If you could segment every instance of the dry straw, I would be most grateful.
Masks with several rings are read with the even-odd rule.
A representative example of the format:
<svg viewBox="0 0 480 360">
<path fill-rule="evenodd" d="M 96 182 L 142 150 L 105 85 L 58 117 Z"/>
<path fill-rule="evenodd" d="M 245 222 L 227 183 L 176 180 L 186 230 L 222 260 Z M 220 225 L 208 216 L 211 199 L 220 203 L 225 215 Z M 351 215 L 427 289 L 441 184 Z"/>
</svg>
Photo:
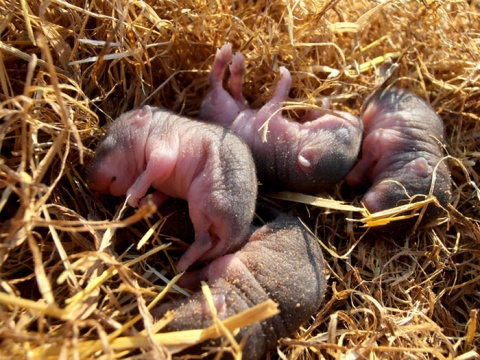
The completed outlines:
<svg viewBox="0 0 480 360">
<path fill-rule="evenodd" d="M 454 182 L 453 202 L 436 225 L 395 241 L 372 233 L 368 228 L 422 211 L 422 204 L 381 214 L 367 214 L 359 202 L 361 195 L 344 185 L 321 198 L 285 193 L 265 197 L 286 211 L 299 216 L 320 239 L 328 265 L 329 288 L 322 308 L 290 338 L 281 340 L 271 358 L 307 359 L 320 358 L 362 359 L 366 358 L 469 359 L 479 358 L 478 308 L 480 303 L 480 191 L 479 186 L 480 128 L 480 1 L 461 1 L 245 1 L 63 1 L 2 0 L 0 6 L 0 358 L 58 358 L 63 359 L 166 358 L 188 344 L 224 333 L 223 349 L 240 359 L 242 344 L 232 340 L 237 328 L 274 314 L 276 308 L 269 302 L 205 329 L 176 333 L 158 333 L 173 315 L 154 321 L 148 311 L 158 303 L 186 295 L 176 284 L 174 265 L 185 246 L 181 233 L 167 234 L 166 225 L 177 215 L 146 206 L 136 212 L 122 205 L 124 200 L 93 194 L 85 184 L 85 169 L 106 126 L 122 112 L 146 103 L 159 105 L 195 117 L 208 87 L 208 74 L 216 49 L 228 41 L 246 56 L 245 94 L 254 108 L 263 105 L 272 94 L 280 66 L 286 66 L 294 76 L 288 113 L 293 117 L 329 98 L 333 108 L 358 113 L 363 98 L 386 82 L 406 88 L 427 99 L 446 122 L 448 162 Z"/>
</svg>

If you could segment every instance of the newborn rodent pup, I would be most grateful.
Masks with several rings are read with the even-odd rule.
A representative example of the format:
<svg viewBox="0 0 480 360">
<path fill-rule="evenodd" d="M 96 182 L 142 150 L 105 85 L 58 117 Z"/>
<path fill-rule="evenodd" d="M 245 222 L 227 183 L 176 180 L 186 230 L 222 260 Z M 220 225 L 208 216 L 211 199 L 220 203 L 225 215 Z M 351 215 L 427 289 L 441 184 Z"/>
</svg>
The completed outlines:
<svg viewBox="0 0 480 360">
<path fill-rule="evenodd" d="M 178 270 L 183 271 L 196 262 L 210 260 L 231 251 L 237 250 L 242 244 L 249 229 L 254 213 L 257 190 L 257 183 L 254 164 L 249 148 L 238 136 L 229 130 L 216 125 L 204 123 L 180 116 L 162 108 L 146 106 L 123 114 L 111 124 L 104 138 L 98 146 L 87 175 L 87 182 L 92 190 L 119 196 L 127 194 L 129 205 L 136 207 L 151 187 L 155 190 L 152 195 L 152 199 L 157 206 L 170 197 L 186 199 L 189 205 L 189 214 L 195 230 L 195 240 L 179 261 Z"/>
<path fill-rule="evenodd" d="M 335 112 L 318 110 L 309 112 L 297 122 L 288 119 L 281 114 L 282 102 L 286 100 L 291 86 L 291 74 L 284 66 L 280 68 L 281 77 L 271 100 L 258 110 L 251 110 L 242 93 L 242 86 L 245 60 L 241 53 L 236 53 L 233 57 L 231 46 L 227 44 L 217 51 L 210 75 L 210 90 L 203 100 L 199 118 L 228 127 L 241 136 L 250 147 L 256 164 L 259 180 L 271 188 L 313 194 L 331 189 L 345 177 L 357 159 L 362 137 L 362 124 L 358 118 L 346 112 L 340 111 Z M 222 83 L 225 71 L 231 61 L 229 83 L 231 94 L 224 89 Z M 269 119 L 266 142 L 262 141 L 263 126 Z"/>
<path fill-rule="evenodd" d="M 219 319 L 224 319 L 269 299 L 273 300 L 279 304 L 280 313 L 259 323 L 255 323 L 241 330 L 236 336 L 238 342 L 247 337 L 243 352 L 243 359 L 261 359 L 267 351 L 274 349 L 279 338 L 289 336 L 311 317 L 319 308 L 323 300 L 326 288 L 325 264 L 318 240 L 311 234 L 296 217 L 278 213 L 263 226 L 255 229 L 242 249 L 235 253 L 225 255 L 214 260 L 203 269 L 189 274 L 192 284 L 205 279 L 211 291 Z M 201 291 L 195 293 L 189 298 L 161 305 L 154 314 L 158 320 L 168 310 L 175 310 L 175 318 L 161 331 L 170 331 L 205 328 L 213 324 L 209 308 Z M 195 349 L 187 350 L 188 354 L 201 352 L 205 346 L 219 346 L 219 341 L 204 343 Z"/>
<path fill-rule="evenodd" d="M 442 119 L 435 113 L 432 107 L 419 97 L 405 90 L 399 89 L 381 89 L 374 93 L 364 106 L 361 117 L 365 128 L 365 137 L 363 142 L 361 159 L 347 176 L 347 184 L 358 185 L 368 180 L 372 184 L 361 201 L 371 213 L 387 209 L 413 201 L 424 200 L 431 190 L 443 208 L 451 201 L 451 178 L 449 169 L 443 160 L 444 126 Z M 439 215 L 442 209 L 430 204 L 423 216 L 422 223 L 425 224 Z"/>
</svg>

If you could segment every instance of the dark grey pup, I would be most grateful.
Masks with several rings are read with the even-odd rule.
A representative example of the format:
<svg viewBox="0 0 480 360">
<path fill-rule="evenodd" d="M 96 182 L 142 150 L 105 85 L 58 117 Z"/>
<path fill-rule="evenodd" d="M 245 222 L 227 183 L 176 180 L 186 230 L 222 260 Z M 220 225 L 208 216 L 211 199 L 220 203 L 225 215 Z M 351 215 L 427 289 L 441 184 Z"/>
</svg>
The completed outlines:
<svg viewBox="0 0 480 360">
<path fill-rule="evenodd" d="M 451 201 L 451 178 L 449 169 L 442 159 L 444 155 L 442 145 L 445 141 L 443 121 L 425 101 L 408 91 L 400 89 L 381 89 L 374 93 L 364 106 L 361 116 L 365 130 L 361 159 L 354 167 L 347 177 L 347 184 L 356 185 L 368 181 L 372 184 L 361 200 L 371 213 L 387 209 L 410 202 L 423 200 L 431 191 L 443 208 Z M 442 210 L 437 206 L 429 205 L 421 223 L 425 224 L 438 216 Z M 412 220 L 405 223 L 412 223 Z"/>
<path fill-rule="evenodd" d="M 345 178 L 357 159 L 360 148 L 363 128 L 360 119 L 343 111 L 317 110 L 308 112 L 303 118 L 293 122 L 281 114 L 282 102 L 286 101 L 292 80 L 290 72 L 284 67 L 280 68 L 281 77 L 271 100 L 258 110 L 250 109 L 242 93 L 242 85 L 245 59 L 241 53 L 236 53 L 233 57 L 231 46 L 227 44 L 217 51 L 210 75 L 210 90 L 202 101 L 199 118 L 228 127 L 241 136 L 250 147 L 256 164 L 259 180 L 271 188 L 313 194 L 331 189 Z M 225 90 L 222 83 L 225 71 L 231 61 L 229 82 L 231 94 Z M 262 137 L 266 126 L 266 142 Z"/>
<path fill-rule="evenodd" d="M 266 352 L 275 348 L 278 339 L 290 335 L 311 317 L 319 308 L 324 297 L 326 286 L 325 264 L 319 242 L 304 226 L 298 219 L 289 215 L 276 213 L 271 221 L 254 231 L 243 248 L 234 254 L 225 255 L 216 259 L 203 269 L 194 273 L 186 274 L 189 285 L 193 285 L 202 280 L 206 280 L 212 292 L 215 305 L 220 319 L 224 319 L 247 309 L 268 299 L 272 299 L 279 304 L 280 313 L 261 322 L 242 329 L 235 338 L 239 341 L 247 337 L 243 353 L 243 359 L 260 359 Z M 209 308 L 201 291 L 193 294 L 191 298 L 164 305 L 156 312 L 157 319 L 170 308 L 176 311 L 175 318 L 164 331 L 182 330 L 207 327 L 213 324 Z M 218 345 L 218 341 L 202 345 Z M 200 352 L 198 347 L 191 352 Z"/>
</svg>

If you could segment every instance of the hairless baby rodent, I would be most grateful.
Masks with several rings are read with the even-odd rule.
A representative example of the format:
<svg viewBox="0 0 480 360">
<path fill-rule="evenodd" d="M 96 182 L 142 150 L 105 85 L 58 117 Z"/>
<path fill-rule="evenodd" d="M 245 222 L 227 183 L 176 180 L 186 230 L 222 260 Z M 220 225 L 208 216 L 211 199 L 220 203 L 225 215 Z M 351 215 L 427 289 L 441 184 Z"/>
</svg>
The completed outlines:
<svg viewBox="0 0 480 360">
<path fill-rule="evenodd" d="M 429 104 L 410 92 L 400 89 L 381 89 L 374 93 L 365 103 L 361 116 L 366 132 L 362 148 L 361 158 L 348 175 L 347 182 L 351 185 L 357 185 L 367 180 L 371 181 L 371 186 L 361 200 L 368 210 L 373 213 L 413 201 L 423 200 L 431 191 L 443 208 L 451 201 L 451 178 L 449 169 L 443 160 L 444 126 L 441 119 Z M 423 225 L 432 220 L 441 213 L 441 208 L 430 204 L 422 219 Z M 415 219 L 410 219 L 408 223 L 414 223 Z"/>
<path fill-rule="evenodd" d="M 251 110 L 242 93 L 242 85 L 245 59 L 241 53 L 236 53 L 233 57 L 231 46 L 227 44 L 217 51 L 210 75 L 210 90 L 201 104 L 200 118 L 228 127 L 240 135 L 250 147 L 257 167 L 257 173 L 260 181 L 272 188 L 313 194 L 331 189 L 345 177 L 357 159 L 361 143 L 362 125 L 358 118 L 346 112 L 340 111 L 335 112 L 318 109 L 307 113 L 303 119 L 293 122 L 281 114 L 282 102 L 286 100 L 291 86 L 291 74 L 284 66 L 280 68 L 281 77 L 271 100 L 258 110 Z M 225 71 L 231 61 L 229 82 L 231 94 L 224 89 L 222 83 Z M 268 129 L 265 143 L 262 139 L 263 127 L 268 120 Z"/>
<path fill-rule="evenodd" d="M 231 251 L 237 250 L 242 244 L 249 229 L 254 213 L 257 190 L 257 183 L 254 164 L 249 148 L 238 136 L 229 130 L 217 125 L 204 123 L 174 114 L 163 108 L 145 106 L 121 115 L 109 128 L 105 137 L 99 145 L 87 174 L 87 182 L 91 189 L 117 196 L 127 194 L 128 202 L 131 206 L 137 206 L 151 186 L 155 190 L 151 198 L 158 206 L 169 197 L 187 199 L 189 206 L 189 214 L 195 230 L 195 240 L 179 261 L 178 270 L 183 271 L 196 262 L 210 260 Z"/>
<path fill-rule="evenodd" d="M 186 275 L 194 275 L 188 280 L 193 284 L 205 279 L 211 290 L 218 317 L 224 319 L 247 309 L 268 299 L 272 299 L 279 304 L 280 313 L 261 322 L 242 329 L 235 337 L 239 341 L 247 337 L 243 352 L 243 359 L 260 359 L 266 352 L 275 348 L 278 339 L 290 335 L 311 317 L 319 308 L 323 300 L 326 288 L 326 278 L 324 261 L 318 240 L 310 233 L 298 219 L 290 215 L 276 213 L 270 221 L 252 233 L 246 245 L 238 252 L 217 258 L 203 269 Z M 209 327 L 213 322 L 209 309 L 201 290 L 189 298 L 164 304 L 153 313 L 159 319 L 168 309 L 175 310 L 175 319 L 161 331 L 173 331 Z M 200 352 L 202 346 L 189 351 Z M 208 343 L 214 345 L 219 343 Z"/>
</svg>

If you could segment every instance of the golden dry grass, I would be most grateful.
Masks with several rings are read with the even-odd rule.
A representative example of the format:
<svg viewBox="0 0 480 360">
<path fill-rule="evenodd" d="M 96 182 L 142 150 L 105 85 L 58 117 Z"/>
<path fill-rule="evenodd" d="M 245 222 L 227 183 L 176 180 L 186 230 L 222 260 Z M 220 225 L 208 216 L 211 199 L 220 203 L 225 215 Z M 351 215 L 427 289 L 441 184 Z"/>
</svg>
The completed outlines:
<svg viewBox="0 0 480 360">
<path fill-rule="evenodd" d="M 85 169 L 107 124 L 124 111 L 148 102 L 194 117 L 208 88 L 208 74 L 216 49 L 228 41 L 246 56 L 245 96 L 257 108 L 270 98 L 280 65 L 289 68 L 293 77 L 292 100 L 319 105 L 325 95 L 331 96 L 333 107 L 358 113 L 362 99 L 387 80 L 427 98 L 446 123 L 448 161 L 454 183 L 453 202 L 437 227 L 421 230 L 396 242 L 365 231 L 358 221 L 363 217 L 357 211 L 360 197 L 345 186 L 328 195 L 334 203 L 282 194 L 275 202 L 285 210 L 300 216 L 321 240 L 328 265 L 329 288 L 323 306 L 312 320 L 289 339 L 281 339 L 278 352 L 290 359 L 336 358 L 349 359 L 365 358 L 464 359 L 479 358 L 478 310 L 480 305 L 480 179 L 480 1 L 469 1 L 245 1 L 63 1 L 4 0 L 0 2 L 0 191 L 0 358 L 166 358 L 182 344 L 207 333 L 156 335 L 167 319 L 153 324 L 148 308 L 182 291 L 159 278 L 174 276 L 173 266 L 183 243 L 181 235 L 165 236 L 162 226 L 166 218 L 150 207 L 136 211 L 121 207 L 123 200 L 96 196 L 85 185 Z M 239 326 L 266 314 L 262 310 L 233 319 Z M 222 331 L 235 329 L 230 321 Z M 232 349 L 240 354 L 237 344 Z"/>
</svg>

